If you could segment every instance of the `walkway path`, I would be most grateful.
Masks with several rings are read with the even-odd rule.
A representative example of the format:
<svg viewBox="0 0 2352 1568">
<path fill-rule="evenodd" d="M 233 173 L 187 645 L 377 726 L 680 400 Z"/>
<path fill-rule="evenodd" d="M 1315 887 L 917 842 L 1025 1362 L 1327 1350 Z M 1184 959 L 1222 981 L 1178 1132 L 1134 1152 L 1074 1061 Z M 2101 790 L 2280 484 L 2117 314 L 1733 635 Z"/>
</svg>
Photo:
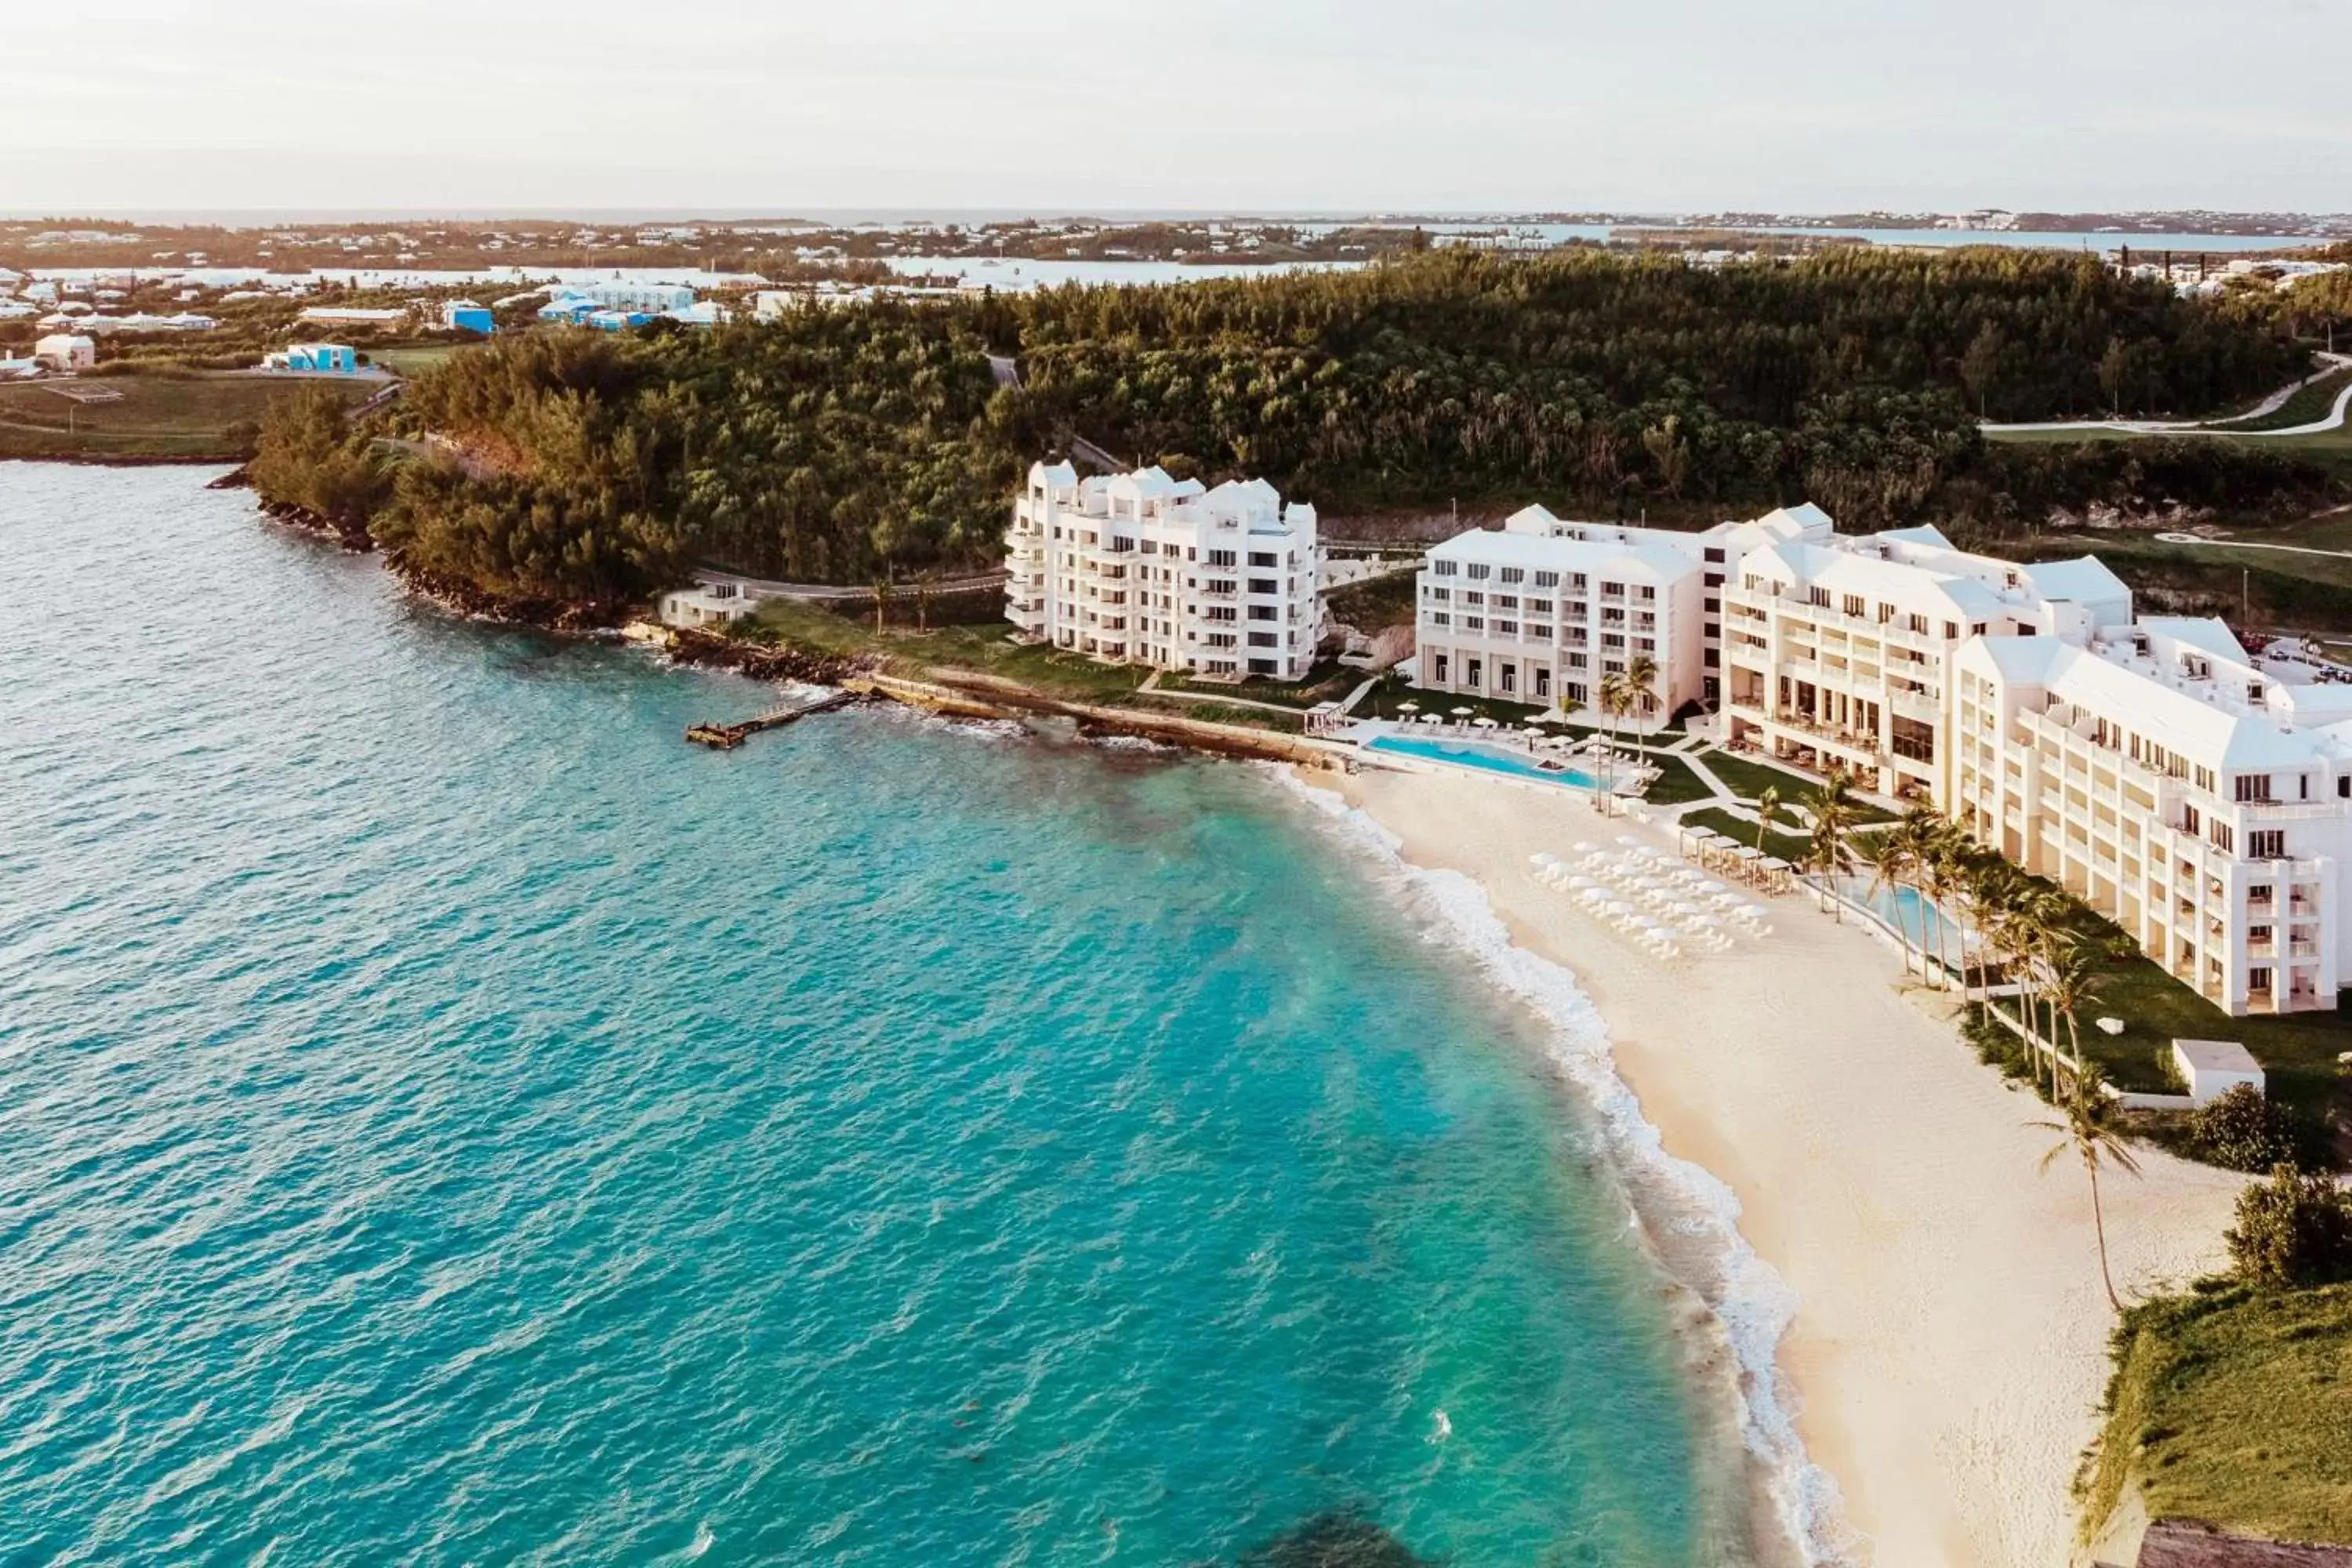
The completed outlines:
<svg viewBox="0 0 2352 1568">
<path fill-rule="evenodd" d="M 1223 706 L 1244 708 L 1286 715 L 1304 721 L 1305 710 L 1296 707 L 1226 695 L 1219 691 L 1200 691 L 1162 689 L 1160 685 L 1161 671 L 1155 668 L 1136 691 L 1137 695 L 1148 695 L 1184 701 L 1204 701 Z M 1367 681 L 1359 690 L 1359 694 L 1373 683 Z"/>
<path fill-rule="evenodd" d="M 702 585 L 731 584 L 751 597 L 777 597 L 826 601 L 872 599 L 873 586 L 802 584 L 763 579 L 709 568 L 694 572 L 694 582 Z M 1000 586 L 1007 576 L 1001 571 L 932 583 L 928 592 L 939 595 Z M 894 592 L 916 593 L 918 584 L 901 582 L 893 584 Z"/>
<path fill-rule="evenodd" d="M 2319 420 L 2294 426 L 2264 430 L 2236 429 L 2231 427 L 2273 414 L 2305 386 L 2352 365 L 2352 355 L 2322 354 L 2323 369 L 2271 395 L 2252 410 L 2218 420 L 2196 421 L 2102 420 L 2037 422 L 2012 424 L 1983 423 L 1979 428 L 1987 435 L 2077 430 L 2121 435 L 2149 436 L 2207 434 L 2257 437 L 2296 437 L 2326 433 L 2344 427 L 2352 400 L 2352 382 L 2340 390 L 2329 414 Z"/>
</svg>

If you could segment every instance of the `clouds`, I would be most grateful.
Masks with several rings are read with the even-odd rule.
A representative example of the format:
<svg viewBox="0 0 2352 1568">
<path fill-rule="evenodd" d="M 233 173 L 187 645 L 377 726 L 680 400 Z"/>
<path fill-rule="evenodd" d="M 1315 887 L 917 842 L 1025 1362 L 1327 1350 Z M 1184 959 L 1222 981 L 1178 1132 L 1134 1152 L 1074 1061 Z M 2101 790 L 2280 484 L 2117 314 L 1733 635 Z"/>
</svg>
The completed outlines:
<svg viewBox="0 0 2352 1568">
<path fill-rule="evenodd" d="M 869 206 L 1364 207 L 2173 205 L 2342 207 L 2352 186 L 2352 106 L 2320 84 L 2298 85 L 2290 63 L 2352 41 L 2342 0 L 2229 14 L 2182 0 L 1987 0 L 1964 7 L 1864 0 L 1649 0 L 1638 5 L 1527 0 L 889 0 L 780 5 L 754 0 L 579 0 L 557 12 L 509 0 L 119 0 L 100 31 L 66 6 L 23 7 L 0 65 L 0 187 L 10 205 Z"/>
</svg>

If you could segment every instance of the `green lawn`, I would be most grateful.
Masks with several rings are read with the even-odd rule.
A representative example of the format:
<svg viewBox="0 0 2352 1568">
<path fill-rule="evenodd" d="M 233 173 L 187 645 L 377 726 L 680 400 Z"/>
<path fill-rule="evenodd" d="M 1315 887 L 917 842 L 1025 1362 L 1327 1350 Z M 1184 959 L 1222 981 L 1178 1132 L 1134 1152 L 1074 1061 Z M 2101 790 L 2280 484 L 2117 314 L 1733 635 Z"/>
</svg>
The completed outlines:
<svg viewBox="0 0 2352 1568">
<path fill-rule="evenodd" d="M 38 383 L 0 385 L 0 457 L 118 456 L 239 458 L 245 434 L 235 427 L 257 425 L 268 402 L 312 381 L 281 381 L 257 376 L 141 374 L 98 377 L 68 384 L 121 393 L 119 402 L 75 404 Z M 376 389 L 377 382 L 329 383 L 356 400 Z"/>
<path fill-rule="evenodd" d="M 2084 1479 L 2085 1534 L 2101 1529 L 2129 1486 L 2139 1488 L 2149 1517 L 2185 1516 L 2273 1539 L 2352 1542 L 2352 1284 L 2264 1293 L 2217 1283 L 2132 1308 L 2116 1335 L 2116 1369 L 2110 1382 L 2104 1430 Z"/>
<path fill-rule="evenodd" d="M 1356 710 L 1357 717 L 1410 720 L 1425 713 L 1453 718 L 1455 709 L 1467 710 L 1465 718 L 1487 717 L 1499 723 L 1523 727 L 1547 710 L 1543 707 L 1414 688 L 1391 680 L 1383 680 Z M 1589 730 L 1576 726 L 1552 726 L 1555 732 L 1590 733 Z M 1413 703 L 1417 712 L 1402 711 L 1402 704 Z"/>
<path fill-rule="evenodd" d="M 1717 749 L 1702 753 L 1701 761 L 1738 795 L 1752 804 L 1767 787 L 1777 789 L 1784 801 L 1793 801 L 1803 793 L 1817 787 L 1815 782 L 1801 774 L 1749 755 L 1737 755 Z"/>
<path fill-rule="evenodd" d="M 416 376 L 445 363 L 450 356 L 478 345 L 467 343 L 439 342 L 425 344 L 368 349 L 370 358 L 405 377 Z"/>
<path fill-rule="evenodd" d="M 1713 790 L 1693 771 L 1682 757 L 1669 753 L 1645 751 L 1643 754 L 1662 771 L 1643 793 L 1643 798 L 1651 805 L 1669 805 L 1715 798 Z"/>
<path fill-rule="evenodd" d="M 2331 1105 L 2344 1096 L 2347 1074 L 2336 1057 L 2352 1048 L 2352 1016 L 2335 1012 L 2232 1017 L 2147 959 L 2136 958 L 2109 972 L 2096 998 L 2084 1009 L 2084 1047 L 2123 1088 L 2163 1088 L 2163 1062 L 2174 1037 L 2239 1040 L 2263 1064 L 2269 1098 L 2294 1110 L 2307 1127 L 2316 1127 Z M 2088 1026 L 2098 1016 L 2120 1016 L 2127 1028 L 2113 1038 Z"/>
</svg>

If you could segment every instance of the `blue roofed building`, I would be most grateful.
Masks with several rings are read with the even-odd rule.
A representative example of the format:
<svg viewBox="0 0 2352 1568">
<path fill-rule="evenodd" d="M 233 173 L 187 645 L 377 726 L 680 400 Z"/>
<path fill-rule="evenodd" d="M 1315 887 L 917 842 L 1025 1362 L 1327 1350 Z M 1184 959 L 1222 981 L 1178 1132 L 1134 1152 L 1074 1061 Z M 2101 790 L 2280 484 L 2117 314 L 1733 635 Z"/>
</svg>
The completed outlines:
<svg viewBox="0 0 2352 1568">
<path fill-rule="evenodd" d="M 441 323 L 445 330 L 462 331 L 487 336 L 494 332 L 494 320 L 490 309 L 470 300 L 460 300 L 446 302 L 442 308 Z"/>
</svg>

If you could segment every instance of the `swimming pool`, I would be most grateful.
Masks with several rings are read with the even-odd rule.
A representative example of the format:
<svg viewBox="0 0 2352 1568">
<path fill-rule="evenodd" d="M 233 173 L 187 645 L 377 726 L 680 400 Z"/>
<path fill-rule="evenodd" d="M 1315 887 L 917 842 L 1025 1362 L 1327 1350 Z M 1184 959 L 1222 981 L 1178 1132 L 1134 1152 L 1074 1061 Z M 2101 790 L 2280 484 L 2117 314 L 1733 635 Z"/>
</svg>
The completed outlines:
<svg viewBox="0 0 2352 1568">
<path fill-rule="evenodd" d="M 1588 790 L 1595 787 L 1597 781 L 1591 774 L 1572 767 L 1546 770 L 1519 750 L 1474 741 L 1433 740 L 1384 733 L 1366 742 L 1363 749 L 1449 763 L 1475 769 Z"/>
<path fill-rule="evenodd" d="M 1964 939 L 1962 928 L 1916 888 L 1909 885 L 1884 885 L 1873 890 L 1867 877 L 1851 876 L 1840 878 L 1839 888 L 1849 905 L 1871 911 L 1909 942 L 1948 962 L 1959 958 Z"/>
</svg>

